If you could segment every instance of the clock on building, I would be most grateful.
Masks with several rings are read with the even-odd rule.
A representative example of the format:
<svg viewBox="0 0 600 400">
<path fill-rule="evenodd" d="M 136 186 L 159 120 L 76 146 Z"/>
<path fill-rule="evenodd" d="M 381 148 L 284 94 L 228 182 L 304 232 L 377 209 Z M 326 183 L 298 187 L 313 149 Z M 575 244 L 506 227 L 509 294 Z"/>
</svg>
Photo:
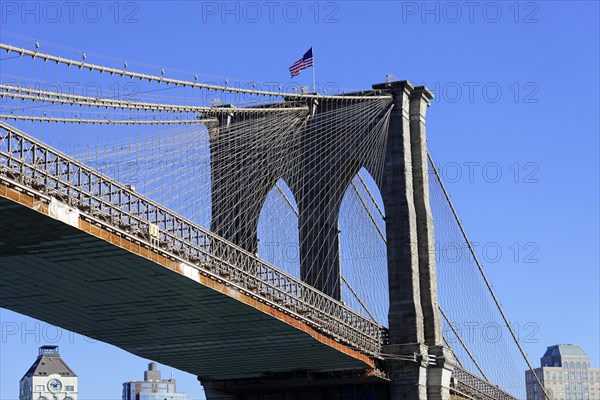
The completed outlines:
<svg viewBox="0 0 600 400">
<path fill-rule="evenodd" d="M 78 400 L 78 379 L 76 374 L 67 365 L 60 355 L 57 346 L 49 345 L 39 347 L 39 352 L 37 358 L 20 381 L 21 394 L 18 400 Z"/>
<path fill-rule="evenodd" d="M 50 392 L 55 393 L 59 392 L 62 388 L 62 383 L 57 379 L 51 379 L 50 381 L 49 379 L 47 386 Z"/>
</svg>

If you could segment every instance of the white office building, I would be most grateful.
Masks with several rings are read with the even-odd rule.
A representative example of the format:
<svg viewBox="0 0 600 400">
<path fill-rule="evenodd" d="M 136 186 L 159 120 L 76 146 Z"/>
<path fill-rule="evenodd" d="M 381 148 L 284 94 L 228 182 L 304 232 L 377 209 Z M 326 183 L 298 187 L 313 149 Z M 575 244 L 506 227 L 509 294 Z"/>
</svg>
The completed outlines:
<svg viewBox="0 0 600 400">
<path fill-rule="evenodd" d="M 534 370 L 536 374 L 541 381 L 549 397 L 553 400 L 600 400 L 600 368 L 592 368 L 589 358 L 583 350 L 578 346 L 570 344 L 561 344 L 548 347 L 546 352 L 541 359 L 541 367 Z M 530 370 L 525 371 L 527 400 L 547 400 L 544 394 Z"/>
<path fill-rule="evenodd" d="M 176 382 L 173 378 L 166 380 L 161 379 L 161 371 L 157 369 L 157 364 L 153 362 L 148 365 L 148 370 L 144 372 L 144 381 L 132 381 L 123 383 L 122 400 L 188 400 L 187 394 L 182 393 L 177 393 L 176 388 Z"/>
<path fill-rule="evenodd" d="M 38 357 L 20 381 L 19 400 L 78 400 L 78 380 L 77 376 L 68 366 L 60 356 L 58 346 L 43 346 L 39 348 Z"/>
</svg>

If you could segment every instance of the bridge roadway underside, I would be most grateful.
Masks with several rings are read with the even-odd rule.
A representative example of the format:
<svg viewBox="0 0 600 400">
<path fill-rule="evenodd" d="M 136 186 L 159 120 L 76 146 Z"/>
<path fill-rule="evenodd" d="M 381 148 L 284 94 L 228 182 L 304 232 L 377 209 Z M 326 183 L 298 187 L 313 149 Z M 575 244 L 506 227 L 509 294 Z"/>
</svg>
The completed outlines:
<svg viewBox="0 0 600 400">
<path fill-rule="evenodd" d="M 152 260 L 133 252 L 134 244 L 121 238 L 111 238 L 109 233 L 81 220 L 79 228 L 68 225 L 33 209 L 33 199 L 0 184 L 0 306 L 14 311 L 119 347 L 134 354 L 189 372 L 209 381 L 248 378 L 291 371 L 328 372 L 334 371 L 369 370 L 374 365 L 367 357 L 328 339 L 307 327 L 298 326 L 296 319 L 201 275 L 199 281 L 188 278 L 166 263 L 160 262 L 161 256 L 156 255 Z"/>
</svg>

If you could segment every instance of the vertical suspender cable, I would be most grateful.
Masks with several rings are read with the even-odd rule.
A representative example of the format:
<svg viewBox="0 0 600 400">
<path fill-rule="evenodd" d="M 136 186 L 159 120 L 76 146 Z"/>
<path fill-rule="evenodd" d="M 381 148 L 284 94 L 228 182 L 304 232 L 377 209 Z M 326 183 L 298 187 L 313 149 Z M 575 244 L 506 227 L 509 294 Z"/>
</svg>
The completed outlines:
<svg viewBox="0 0 600 400">
<path fill-rule="evenodd" d="M 532 373 L 547 399 L 551 399 L 540 379 L 535 372 L 524 350 L 520 344 L 517 337 L 508 320 L 499 301 L 494 292 L 481 264 L 478 259 L 464 228 L 452 203 L 449 195 L 443 183 L 440 175 L 434 163 L 430 153 L 427 151 L 428 160 L 431 164 L 436 177 L 439 182 L 445 197 L 448 203 L 471 254 L 491 295 L 493 300 L 497 307 L 505 324 L 514 340 L 529 369 Z"/>
</svg>

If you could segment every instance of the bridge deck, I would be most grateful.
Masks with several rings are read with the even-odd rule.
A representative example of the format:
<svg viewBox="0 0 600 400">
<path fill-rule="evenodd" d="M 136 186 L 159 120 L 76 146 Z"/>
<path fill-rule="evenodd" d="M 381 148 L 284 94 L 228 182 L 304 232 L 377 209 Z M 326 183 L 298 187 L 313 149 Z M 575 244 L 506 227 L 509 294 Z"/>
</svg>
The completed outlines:
<svg viewBox="0 0 600 400">
<path fill-rule="evenodd" d="M 286 274 L 211 232 L 188 221 L 126 187 L 0 121 L 0 306 L 22 313 L 112 344 L 134 353 L 198 375 L 204 379 L 223 382 L 235 379 L 302 371 L 317 372 L 351 371 L 356 377 L 386 380 L 375 367 L 374 359 L 382 360 L 381 347 L 386 341 L 386 329 L 302 282 Z M 494 385 L 457 367 L 450 385 L 454 394 L 477 400 L 515 399 Z M 50 217 L 50 205 L 57 199 L 77 209 L 77 220 L 67 224 Z"/>
<path fill-rule="evenodd" d="M 76 228 L 48 216 L 48 205 L 23 192 L 18 191 L 0 183 L 0 306 L 117 346 L 133 353 L 209 379 L 227 379 L 257 376 L 257 372 L 278 372 L 294 370 L 323 371 L 366 369 L 373 367 L 373 362 L 363 354 L 330 339 L 290 316 L 230 287 L 213 277 L 184 270 L 178 263 L 112 232 L 82 220 Z"/>
</svg>

